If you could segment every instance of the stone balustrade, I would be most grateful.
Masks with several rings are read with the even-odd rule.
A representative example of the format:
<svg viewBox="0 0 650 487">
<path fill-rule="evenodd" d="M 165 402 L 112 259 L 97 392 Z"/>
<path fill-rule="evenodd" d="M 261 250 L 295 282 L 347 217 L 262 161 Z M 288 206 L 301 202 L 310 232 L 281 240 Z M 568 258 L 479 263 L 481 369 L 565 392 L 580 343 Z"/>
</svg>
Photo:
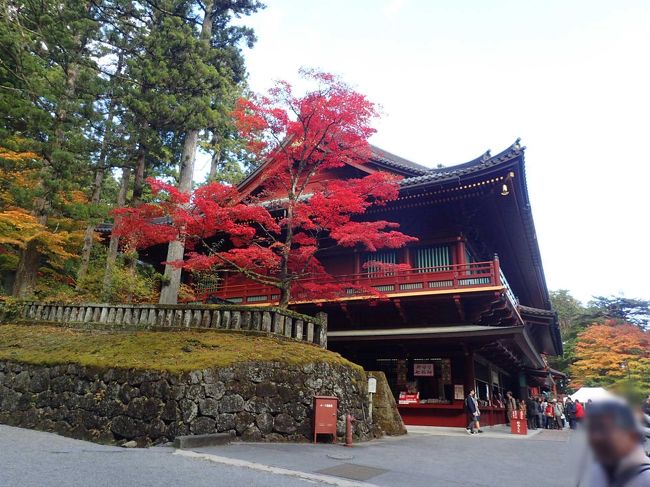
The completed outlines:
<svg viewBox="0 0 650 487">
<path fill-rule="evenodd" d="M 105 304 L 74 304 L 30 302 L 11 305 L 12 311 L 6 310 L 0 315 L 0 321 L 47 323 L 86 327 L 90 328 L 163 330 L 168 329 L 210 329 L 251 331 L 277 335 L 303 342 L 311 343 L 327 348 L 327 313 L 319 313 L 314 317 L 303 315 L 275 307 L 256 307 L 225 305 L 209 305 Z"/>
</svg>

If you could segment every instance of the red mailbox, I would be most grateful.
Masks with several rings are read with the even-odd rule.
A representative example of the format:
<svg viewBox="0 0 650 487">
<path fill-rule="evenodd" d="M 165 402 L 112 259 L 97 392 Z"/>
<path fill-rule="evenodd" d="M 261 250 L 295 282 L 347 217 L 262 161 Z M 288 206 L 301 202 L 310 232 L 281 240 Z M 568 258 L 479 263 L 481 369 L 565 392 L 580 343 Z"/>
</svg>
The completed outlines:
<svg viewBox="0 0 650 487">
<path fill-rule="evenodd" d="M 526 435 L 528 434 L 527 422 L 526 417 L 524 411 L 515 410 L 510 412 L 510 416 L 511 434 Z"/>
<path fill-rule="evenodd" d="M 337 432 L 338 402 L 338 398 L 331 396 L 314 396 L 313 401 L 313 421 L 314 429 L 313 433 L 314 443 L 316 443 L 318 434 L 331 434 L 333 443 L 336 443 Z"/>
</svg>

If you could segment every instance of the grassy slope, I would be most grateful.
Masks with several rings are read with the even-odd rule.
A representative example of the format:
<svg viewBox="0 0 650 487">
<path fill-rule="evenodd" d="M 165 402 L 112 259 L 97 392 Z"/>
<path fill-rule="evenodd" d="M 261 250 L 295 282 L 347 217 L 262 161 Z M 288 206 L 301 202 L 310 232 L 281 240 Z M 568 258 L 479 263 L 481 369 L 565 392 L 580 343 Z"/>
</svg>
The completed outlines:
<svg viewBox="0 0 650 487">
<path fill-rule="evenodd" d="M 7 324 L 0 326 L 0 360 L 10 360 L 24 363 L 50 365 L 73 363 L 88 366 L 130 368 L 178 372 L 225 366 L 236 363 L 252 361 L 275 361 L 290 364 L 301 364 L 311 362 L 326 362 L 353 365 L 337 354 L 306 344 L 254 334 L 209 330 L 193 331 L 91 332 L 61 327 Z"/>
</svg>

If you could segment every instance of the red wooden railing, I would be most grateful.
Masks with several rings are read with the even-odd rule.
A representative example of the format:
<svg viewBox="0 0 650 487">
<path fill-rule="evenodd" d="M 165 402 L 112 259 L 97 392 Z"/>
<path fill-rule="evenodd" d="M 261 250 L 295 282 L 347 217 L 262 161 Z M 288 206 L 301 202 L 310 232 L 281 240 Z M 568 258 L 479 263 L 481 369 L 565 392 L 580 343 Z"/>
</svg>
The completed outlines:
<svg viewBox="0 0 650 487">
<path fill-rule="evenodd" d="M 295 300 L 309 302 L 341 298 L 348 298 L 415 293 L 425 294 L 443 290 L 451 290 L 497 286 L 503 286 L 498 259 L 492 261 L 425 268 L 415 268 L 398 271 L 365 272 L 357 274 L 332 276 L 332 283 L 340 286 L 342 290 L 337 296 L 324 298 L 320 297 L 303 298 L 296 296 Z M 234 275 L 208 287 L 198 287 L 196 293 L 201 300 L 214 296 L 231 302 L 251 305 L 275 303 L 279 298 L 279 289 Z M 320 278 L 304 278 L 302 282 L 316 281 L 320 284 L 327 284 Z"/>
</svg>

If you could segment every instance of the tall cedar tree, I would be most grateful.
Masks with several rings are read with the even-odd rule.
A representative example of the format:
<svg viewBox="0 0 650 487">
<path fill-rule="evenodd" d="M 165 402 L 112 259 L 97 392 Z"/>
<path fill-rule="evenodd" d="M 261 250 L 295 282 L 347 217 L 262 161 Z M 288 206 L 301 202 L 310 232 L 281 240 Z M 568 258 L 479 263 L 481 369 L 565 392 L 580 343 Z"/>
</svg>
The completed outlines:
<svg viewBox="0 0 650 487">
<path fill-rule="evenodd" d="M 262 6 L 258 1 L 240 0 L 236 2 L 219 0 L 206 0 L 202 5 L 203 14 L 198 31 L 198 41 L 192 46 L 196 54 L 196 59 L 192 59 L 189 65 L 186 60 L 181 58 L 187 69 L 199 75 L 193 84 L 194 91 L 189 106 L 194 110 L 190 118 L 184 121 L 185 132 L 178 179 L 178 187 L 181 192 L 189 194 L 192 188 L 195 158 L 201 131 L 217 126 L 225 104 L 236 83 L 243 77 L 242 66 L 237 46 L 242 38 L 246 38 L 250 47 L 253 40 L 251 32 L 244 28 L 229 25 L 233 16 L 249 15 Z M 177 302 L 181 278 L 181 269 L 168 264 L 166 266 L 160 294 L 160 304 L 173 304 Z M 182 260 L 184 255 L 184 243 L 181 239 L 170 242 L 168 246 L 167 262 Z"/>
<path fill-rule="evenodd" d="M 3 45 L 0 67 L 0 145 L 6 149 L 5 153 L 26 152 L 34 153 L 37 157 L 21 160 L 33 174 L 32 184 L 22 188 L 21 209 L 29 211 L 40 231 L 34 233 L 34 237 L 26 240 L 21 248 L 13 290 L 14 295 L 23 297 L 33 293 L 39 268 L 45 260 L 45 234 L 50 233 L 56 240 L 62 217 L 79 217 L 75 212 L 85 201 L 74 194 L 77 190 L 88 185 L 89 161 L 94 148 L 90 126 L 96 118 L 94 101 L 102 91 L 102 80 L 98 77 L 89 49 L 97 30 L 92 4 L 86 1 L 68 0 L 63 9 L 60 2 L 41 0 L 34 2 L 4 2 L 0 24 L 0 37 Z M 10 167 L 16 160 L 0 157 L 4 167 Z"/>
<path fill-rule="evenodd" d="M 251 14 L 263 6 L 258 0 L 212 0 L 208 2 L 193 0 L 162 0 L 139 2 L 128 0 L 104 0 L 100 5 L 102 25 L 103 72 L 117 81 L 114 96 L 120 137 L 112 136 L 131 145 L 121 149 L 130 155 L 130 161 L 123 167 L 121 188 L 128 188 L 118 193 L 118 207 L 128 203 L 137 205 L 148 198 L 144 181 L 149 176 L 174 177 L 185 192 L 191 191 L 194 159 L 198 140 L 209 137 L 208 130 L 221 131 L 223 125 L 229 123 L 228 116 L 245 75 L 241 44 L 252 46 L 255 39 L 251 28 L 232 23 L 234 18 Z M 106 265 L 103 294 L 109 295 L 113 270 L 120 245 L 116 236 L 112 234 Z M 162 295 L 166 299 L 177 294 L 165 284 Z M 134 255 L 122 245 L 131 265 L 135 264 Z M 123 73 L 116 65 L 115 60 L 124 60 Z M 163 283 L 173 282 L 169 275 Z"/>
<path fill-rule="evenodd" d="M 251 280 L 275 287 L 279 290 L 281 307 L 287 307 L 292 297 L 337 295 L 343 288 L 326 271 L 318 258 L 319 251 L 331 246 L 358 247 L 371 252 L 383 248 L 398 248 L 416 239 L 399 232 L 397 223 L 385 221 L 363 221 L 361 217 L 371 206 L 383 205 L 398 198 L 398 178 L 380 171 L 359 179 L 342 180 L 326 178 L 326 172 L 350 164 L 365 164 L 370 156 L 369 137 L 375 132 L 370 124 L 377 115 L 374 105 L 333 75 L 303 70 L 304 77 L 316 87 L 297 97 L 287 82 L 278 82 L 268 95 L 240 101 L 235 115 L 241 134 L 250 141 L 251 147 L 265 163 L 265 191 L 276 198 L 270 204 L 252 196 L 244 201 L 234 188 L 214 182 L 198 189 L 191 196 L 159 181 L 151 181 L 154 192 L 162 197 L 158 202 L 116 212 L 120 222 L 114 230 L 117 235 L 130 239 L 134 247 L 145 247 L 181 238 L 191 249 L 202 243 L 201 249 L 189 252 L 186 260 L 173 262 L 175 266 L 195 271 L 221 271 L 241 274 Z M 207 239 L 218 237 L 217 245 L 210 245 Z"/>
</svg>

